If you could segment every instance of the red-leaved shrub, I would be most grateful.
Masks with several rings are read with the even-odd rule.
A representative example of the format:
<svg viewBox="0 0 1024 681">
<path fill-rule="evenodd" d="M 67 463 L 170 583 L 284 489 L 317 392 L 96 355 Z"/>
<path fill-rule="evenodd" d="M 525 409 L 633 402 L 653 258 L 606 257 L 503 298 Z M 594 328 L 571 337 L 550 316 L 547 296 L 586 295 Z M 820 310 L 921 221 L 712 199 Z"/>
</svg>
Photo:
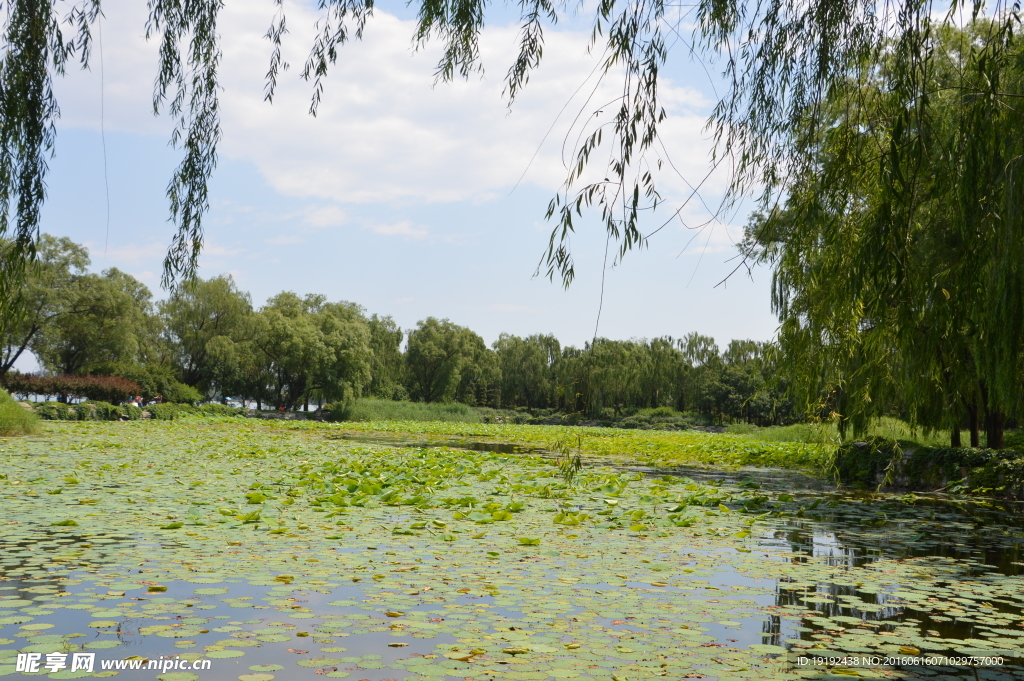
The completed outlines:
<svg viewBox="0 0 1024 681">
<path fill-rule="evenodd" d="M 140 385 L 123 378 L 112 376 L 41 376 L 9 372 L 0 382 L 11 394 L 54 395 L 82 398 L 118 404 L 127 400 L 140 392 Z"/>
</svg>

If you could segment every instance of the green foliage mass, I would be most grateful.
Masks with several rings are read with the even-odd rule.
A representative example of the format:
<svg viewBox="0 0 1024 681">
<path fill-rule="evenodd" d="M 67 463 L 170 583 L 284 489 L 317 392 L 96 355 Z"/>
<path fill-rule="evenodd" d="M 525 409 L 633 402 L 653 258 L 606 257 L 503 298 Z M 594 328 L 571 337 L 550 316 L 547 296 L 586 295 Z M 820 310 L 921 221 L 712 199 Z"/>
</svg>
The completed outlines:
<svg viewBox="0 0 1024 681">
<path fill-rule="evenodd" d="M 70 241 L 45 235 L 39 243 L 40 264 L 29 275 L 21 290 L 31 309 L 19 323 L 3 327 L 1 377 L 26 350 L 37 353 L 48 372 L 69 371 L 76 375 L 105 374 L 132 381 L 145 399 L 183 404 L 234 399 L 287 410 L 333 404 L 346 408 L 359 398 L 462 404 L 496 410 L 526 409 L 515 421 L 564 413 L 568 422 L 618 423 L 638 428 L 671 422 L 680 427 L 738 419 L 763 425 L 793 420 L 791 404 L 767 383 L 773 368 L 764 343 L 733 341 L 721 352 L 713 339 L 695 333 L 683 338 L 618 341 L 599 338 L 581 348 L 562 346 L 553 335 L 515 336 L 503 333 L 491 348 L 474 331 L 445 319 L 427 318 L 406 333 L 390 318 L 367 314 L 357 304 L 283 292 L 255 310 L 249 296 L 228 276 L 192 280 L 173 290 L 169 298 L 155 306 L 146 287 L 126 274 L 112 270 L 100 276 L 87 273 L 88 251 Z M 119 401 L 106 394 L 83 394 L 90 399 Z M 680 418 L 675 411 L 699 413 L 698 419 Z M 27 377 L 20 393 L 35 394 Z M 496 411 L 488 417 L 505 419 L 509 416 Z M 676 410 L 657 416 L 655 409 Z"/>
<path fill-rule="evenodd" d="M 856 487 L 870 489 L 894 486 L 903 489 L 929 492 L 939 490 L 986 496 L 1024 497 L 1024 452 L 1002 450 L 921 446 L 916 443 L 871 436 L 864 441 L 845 445 L 839 451 L 836 458 L 836 473 L 839 480 Z"/>
<path fill-rule="evenodd" d="M 475 405 L 479 386 L 494 382 L 492 375 L 497 373 L 493 354 L 489 352 L 482 338 L 467 328 L 456 325 L 449 321 L 429 317 L 408 333 L 407 363 L 412 398 L 426 402 L 440 402 L 460 399 Z"/>
<path fill-rule="evenodd" d="M 0 390 L 0 436 L 6 437 L 31 434 L 38 431 L 38 418 L 35 414 L 16 402 L 7 392 Z"/>
<path fill-rule="evenodd" d="M 42 418 L 48 420 L 59 420 L 63 421 L 72 420 L 77 420 L 77 412 L 71 404 L 60 402 L 50 401 L 34 405 L 34 411 Z"/>
<path fill-rule="evenodd" d="M 75 404 L 51 401 L 33 405 L 34 413 L 46 420 L 71 421 L 119 421 L 124 417 L 130 420 L 139 420 L 142 416 L 142 409 L 133 405 L 115 405 L 105 402 L 91 400 Z"/>
<path fill-rule="evenodd" d="M 327 413 L 327 420 L 336 421 L 404 421 L 481 423 L 481 417 L 478 411 L 464 404 L 456 403 L 430 403 L 382 400 L 369 398 L 363 398 L 349 404 L 329 405 L 324 409 Z"/>
<path fill-rule="evenodd" d="M 755 439 L 778 442 L 802 442 L 841 445 L 844 441 L 843 435 L 835 422 L 811 422 L 782 426 L 774 426 L 762 428 L 748 424 L 735 424 L 727 426 L 726 432 L 743 435 Z M 845 440 L 858 439 L 862 440 L 873 437 L 908 442 L 919 447 L 943 447 L 950 441 L 949 431 L 914 428 L 904 421 L 891 417 L 882 417 L 872 420 L 856 438 L 847 433 Z"/>
<path fill-rule="evenodd" d="M 966 424 L 977 447 L 979 430 L 987 431 L 989 446 L 1002 449 L 1004 424 L 1019 413 L 1024 381 L 1024 276 L 1019 265 L 1024 253 L 1024 222 L 1020 208 L 1020 165 L 1024 116 L 1017 103 L 1024 94 L 1023 50 L 1014 28 L 1014 11 L 994 19 L 977 19 L 958 29 L 929 18 L 915 14 L 920 30 L 850 63 L 815 107 L 814 120 L 790 129 L 787 143 L 801 161 L 790 166 L 780 207 L 752 220 L 748 233 L 748 254 L 775 267 L 773 305 L 781 320 L 779 343 L 786 374 L 801 403 L 825 418 L 832 414 L 860 433 L 874 417 L 897 410 L 915 425 L 952 431 L 951 445 L 959 446 L 959 430 Z M 928 68 L 917 75 L 904 70 L 909 53 L 927 55 Z"/>
<path fill-rule="evenodd" d="M 184 415 L 192 415 L 198 413 L 198 409 L 192 405 L 188 404 L 166 403 L 149 405 L 145 410 L 150 412 L 152 418 L 156 420 L 174 420 L 179 418 Z"/>
</svg>

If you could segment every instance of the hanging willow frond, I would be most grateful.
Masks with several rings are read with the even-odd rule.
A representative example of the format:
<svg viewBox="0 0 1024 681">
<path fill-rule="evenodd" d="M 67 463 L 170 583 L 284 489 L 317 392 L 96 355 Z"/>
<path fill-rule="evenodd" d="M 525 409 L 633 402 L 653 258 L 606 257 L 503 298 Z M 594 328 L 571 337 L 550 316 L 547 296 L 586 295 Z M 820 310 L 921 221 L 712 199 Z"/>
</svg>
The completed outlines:
<svg viewBox="0 0 1024 681">
<path fill-rule="evenodd" d="M 898 159 L 923 154 L 914 124 L 930 107 L 922 89 L 935 57 L 928 40 L 937 8 L 931 0 L 765 0 L 756 4 L 735 0 L 703 0 L 688 14 L 668 15 L 665 0 L 601 0 L 591 8 L 591 47 L 601 60 L 596 81 L 616 80 L 619 94 L 602 108 L 585 98 L 577 142 L 569 141 L 566 181 L 546 211 L 554 223 L 549 244 L 538 269 L 568 285 L 575 275 L 570 240 L 584 211 L 596 211 L 620 258 L 646 243 L 639 217 L 664 201 L 657 187 L 657 169 L 671 160 L 658 135 L 666 115 L 659 98 L 659 82 L 672 45 L 681 44 L 707 60 L 723 57 L 728 90 L 715 107 L 710 125 L 718 145 L 714 162 L 733 168 L 729 202 L 750 191 L 760 191 L 766 210 L 788 194 L 792 180 L 815 167 L 813 143 L 830 123 L 826 103 L 851 87 L 850 70 L 888 61 L 891 86 L 903 93 L 910 108 L 876 170 L 890 178 L 893 192 L 907 192 L 917 177 Z M 7 207 L 0 231 L 11 214 L 21 248 L 13 259 L 31 259 L 57 109 L 49 82 L 75 52 L 87 66 L 91 42 L 90 27 L 99 15 L 101 0 L 82 0 L 61 19 L 54 14 L 55 0 L 14 0 L 6 5 L 0 92 L 0 208 Z M 221 133 L 217 87 L 221 52 L 216 28 L 223 0 L 148 0 L 147 36 L 159 40 L 159 67 L 154 94 L 154 111 L 165 109 L 174 119 L 172 140 L 184 154 L 166 190 L 176 231 L 164 263 L 165 286 L 193 275 L 203 240 L 202 220 L 209 206 L 208 184 L 215 167 Z M 479 43 L 486 19 L 486 0 L 420 0 L 414 46 L 438 39 L 444 47 L 434 75 L 441 81 L 469 75 L 481 69 Z M 310 112 L 316 115 L 328 74 L 345 42 L 360 38 L 374 8 L 373 0 L 318 0 L 317 33 L 300 76 L 312 82 Z M 512 103 L 542 61 L 545 25 L 578 8 L 545 0 L 520 0 L 519 54 L 506 75 L 505 94 Z M 271 101 L 284 64 L 281 49 L 288 28 L 283 3 L 278 0 L 266 37 L 271 45 L 264 97 Z M 956 22 L 961 11 L 977 16 L 986 8 L 981 0 L 953 0 L 945 24 Z M 991 8 L 1006 33 L 1019 21 L 1018 4 Z M 692 42 L 681 36 L 687 22 L 697 27 Z M 998 41 L 989 45 L 992 63 L 1000 63 Z M 591 118 L 586 107 L 610 112 L 606 118 Z M 75 36 L 65 42 L 60 26 L 70 26 Z M 666 43 L 669 33 L 680 42 Z"/>
<path fill-rule="evenodd" d="M 55 124 L 60 112 L 52 90 L 52 75 L 63 73 L 67 62 L 78 51 L 84 63 L 88 58 L 90 39 L 89 26 L 99 13 L 99 0 L 87 0 L 73 7 L 66 17 L 67 22 L 78 27 L 75 39 L 66 42 L 52 0 L 15 0 L 7 4 L 0 60 L 0 239 L 10 240 L 0 264 L 0 327 L 14 320 L 18 313 L 19 292 L 28 264 L 34 259 L 41 207 L 46 197 L 45 177 L 55 140 Z"/>
<path fill-rule="evenodd" d="M 1024 223 L 1021 219 L 1019 171 L 1023 154 L 1024 45 L 1015 38 L 1014 22 L 1002 17 L 978 19 L 961 30 L 924 18 L 914 33 L 893 38 L 889 46 L 851 66 L 789 140 L 794 154 L 784 185 L 785 203 L 751 222 L 745 253 L 774 266 L 773 304 L 782 321 L 780 341 L 788 374 L 811 410 L 834 410 L 857 427 L 895 404 L 915 422 L 934 428 L 956 428 L 967 413 L 982 413 L 996 431 L 1003 415 L 1018 412 L 1024 380 L 1024 276 L 1019 265 L 1024 254 Z"/>
</svg>

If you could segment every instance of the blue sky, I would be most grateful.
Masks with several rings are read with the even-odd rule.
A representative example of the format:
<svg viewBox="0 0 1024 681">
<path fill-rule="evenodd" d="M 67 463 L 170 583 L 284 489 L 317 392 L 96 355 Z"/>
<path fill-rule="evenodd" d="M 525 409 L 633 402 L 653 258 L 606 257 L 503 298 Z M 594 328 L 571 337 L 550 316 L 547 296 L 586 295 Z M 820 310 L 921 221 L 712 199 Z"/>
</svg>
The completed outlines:
<svg viewBox="0 0 1024 681">
<path fill-rule="evenodd" d="M 274 9 L 269 0 L 228 1 L 221 20 L 224 53 L 221 73 L 224 139 L 213 183 L 200 276 L 231 273 L 258 305 L 281 290 L 323 293 L 333 300 L 351 300 L 408 328 L 427 316 L 445 317 L 474 329 L 490 343 L 501 333 L 554 333 L 565 343 L 580 344 L 592 337 L 599 307 L 604 237 L 592 218 L 572 241 L 578 276 L 570 290 L 533 275 L 550 233 L 543 213 L 565 174 L 561 141 L 579 131 L 570 127 L 576 112 L 595 108 L 569 96 L 588 78 L 596 61 L 586 50 L 586 27 L 572 20 L 547 33 L 545 61 L 510 111 L 501 96 L 502 79 L 516 48 L 514 16 L 502 9 L 482 38 L 483 74 L 468 81 L 432 86 L 437 49 L 412 53 L 410 11 L 401 5 L 379 7 L 361 44 L 347 45 L 330 77 L 318 118 L 307 115 L 310 87 L 297 77 L 316 17 L 306 5 L 287 3 L 290 29 L 285 56 L 296 67 L 285 73 L 274 105 L 262 102 L 262 80 L 270 51 L 263 36 Z M 90 72 L 72 72 L 56 86 L 62 113 L 42 229 L 88 245 L 95 270 L 116 266 L 143 280 L 160 299 L 159 276 L 162 257 L 171 234 L 164 191 L 179 154 L 167 144 L 170 120 L 151 114 L 150 96 L 156 68 L 156 46 L 143 40 L 144 3 L 119 0 L 104 3 L 103 123 L 110 202 L 108 226 L 100 119 L 100 66 L 96 57 Z M 649 245 L 608 270 L 599 334 L 610 338 L 681 336 L 693 330 L 714 336 L 722 346 L 733 338 L 770 339 L 777 325 L 769 307 L 770 272 L 762 269 L 715 287 L 734 268 L 735 244 L 747 216 L 743 209 L 699 231 L 688 227 L 707 221 L 706 210 L 695 201 Z M 662 131 L 666 147 L 683 178 L 664 173 L 659 183 L 670 205 L 687 193 L 686 183 L 707 173 L 710 147 L 704 125 L 715 94 L 703 67 L 676 50 L 661 86 L 669 117 Z M 707 182 L 704 200 L 714 206 L 726 181 L 720 173 Z M 614 95 L 614 82 L 598 86 L 593 103 Z M 648 232 L 669 217 L 671 210 L 659 210 L 644 228 Z"/>
</svg>

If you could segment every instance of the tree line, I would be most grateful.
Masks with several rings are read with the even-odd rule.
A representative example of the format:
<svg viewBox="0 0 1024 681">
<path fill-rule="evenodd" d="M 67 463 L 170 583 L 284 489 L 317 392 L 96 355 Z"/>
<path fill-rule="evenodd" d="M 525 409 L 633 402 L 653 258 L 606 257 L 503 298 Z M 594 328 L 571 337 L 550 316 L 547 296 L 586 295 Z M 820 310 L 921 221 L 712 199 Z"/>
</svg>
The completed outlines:
<svg viewBox="0 0 1024 681">
<path fill-rule="evenodd" d="M 25 312 L 3 332 L 0 377 L 8 375 L 19 357 L 31 350 L 49 375 L 112 375 L 138 383 L 144 396 L 184 402 L 235 398 L 274 408 L 307 408 L 368 397 L 572 413 L 594 418 L 658 406 L 699 413 L 714 421 L 739 419 L 763 425 L 792 420 L 792 407 L 768 382 L 773 367 L 763 342 L 733 341 L 721 351 L 713 339 L 693 332 L 682 339 L 662 338 L 619 341 L 600 338 L 581 347 L 563 346 L 554 335 L 502 335 L 489 347 L 479 334 L 446 319 L 428 318 L 403 331 L 391 317 L 368 313 L 354 302 L 331 302 L 321 295 L 281 292 L 258 309 L 229 276 L 195 280 L 175 290 L 167 300 L 154 302 L 146 285 L 113 267 L 99 274 L 88 272 L 88 250 L 68 239 L 41 235 L 38 260 L 20 291 Z"/>
</svg>

